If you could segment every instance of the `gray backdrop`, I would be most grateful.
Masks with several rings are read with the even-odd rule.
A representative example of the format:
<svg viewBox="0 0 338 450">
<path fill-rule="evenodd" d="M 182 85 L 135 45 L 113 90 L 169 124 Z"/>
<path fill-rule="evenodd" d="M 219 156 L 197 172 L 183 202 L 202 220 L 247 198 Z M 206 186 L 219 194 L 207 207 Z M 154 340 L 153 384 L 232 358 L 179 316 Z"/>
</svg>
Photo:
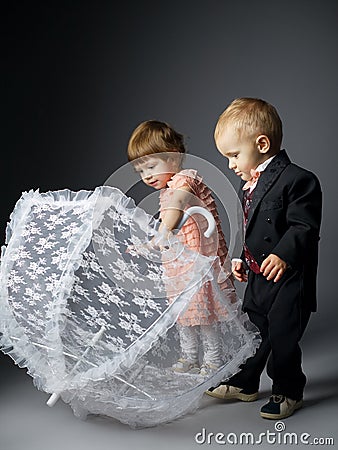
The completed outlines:
<svg viewBox="0 0 338 450">
<path fill-rule="evenodd" d="M 293 161 L 316 173 L 321 181 L 324 195 L 323 221 L 320 246 L 319 287 L 319 310 L 313 318 L 306 334 L 308 345 L 336 327 L 338 306 L 335 282 L 337 245 L 336 226 L 337 215 L 336 210 L 338 67 L 338 4 L 337 0 L 231 1 L 124 1 L 118 5 L 111 1 L 77 1 L 34 2 L 8 2 L 1 15 L 2 42 L 4 59 L 2 91 L 2 114 L 1 241 L 3 245 L 5 226 L 11 212 L 22 191 L 39 188 L 43 191 L 69 188 L 74 190 L 89 189 L 104 183 L 111 173 L 127 161 L 126 148 L 130 133 L 139 122 L 148 119 L 166 120 L 185 135 L 189 153 L 205 158 L 226 172 L 235 187 L 238 181 L 228 169 L 226 160 L 218 153 L 213 141 L 213 130 L 218 116 L 232 99 L 239 96 L 261 97 L 276 106 L 284 123 L 284 147 Z M 6 388 L 14 371 L 10 358 L 1 355 L 0 392 Z"/>
</svg>

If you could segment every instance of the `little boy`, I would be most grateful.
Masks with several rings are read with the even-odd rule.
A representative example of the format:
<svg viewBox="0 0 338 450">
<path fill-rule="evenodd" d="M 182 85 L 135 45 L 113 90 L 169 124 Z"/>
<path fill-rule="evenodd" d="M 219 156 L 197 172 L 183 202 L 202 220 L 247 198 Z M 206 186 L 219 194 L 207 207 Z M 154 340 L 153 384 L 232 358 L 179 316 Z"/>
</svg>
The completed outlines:
<svg viewBox="0 0 338 450">
<path fill-rule="evenodd" d="M 243 309 L 261 332 L 262 342 L 256 354 L 241 367 L 241 371 L 230 379 L 206 392 L 211 396 L 224 399 L 234 398 L 244 401 L 257 400 L 261 374 L 267 362 L 267 372 L 272 381 L 272 395 L 268 403 L 263 406 L 260 413 L 263 418 L 280 419 L 290 416 L 297 409 L 301 407 L 306 378 L 302 370 L 301 351 L 299 343 L 312 312 L 316 310 L 316 282 L 318 258 L 318 247 L 322 201 L 321 188 L 317 177 L 312 173 L 290 162 L 285 150 L 280 149 L 282 138 L 282 122 L 275 108 L 261 99 L 249 98 L 240 98 L 233 101 L 220 116 L 215 129 L 215 140 L 217 148 L 229 161 L 229 166 L 242 180 L 240 191 L 244 214 L 245 240 L 241 259 L 233 260 L 233 274 L 238 281 L 247 281 L 243 304 Z"/>
</svg>

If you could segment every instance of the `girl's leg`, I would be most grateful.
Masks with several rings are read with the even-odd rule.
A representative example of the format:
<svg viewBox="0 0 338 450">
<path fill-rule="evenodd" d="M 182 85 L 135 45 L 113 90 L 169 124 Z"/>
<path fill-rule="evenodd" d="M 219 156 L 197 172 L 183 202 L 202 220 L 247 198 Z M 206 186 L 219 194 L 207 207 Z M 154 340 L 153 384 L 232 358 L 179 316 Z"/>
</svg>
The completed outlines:
<svg viewBox="0 0 338 450">
<path fill-rule="evenodd" d="M 199 351 L 198 344 L 198 335 L 197 326 L 187 326 L 177 325 L 180 340 L 181 352 L 181 356 L 179 360 L 173 365 L 173 369 L 178 372 L 199 372 L 198 355 Z"/>
<path fill-rule="evenodd" d="M 220 331 L 220 324 L 217 322 L 211 325 L 200 325 L 202 344 L 203 342 L 203 353 L 204 351 L 203 364 L 204 368 L 214 370 L 223 365 L 222 352 L 221 340 Z"/>
</svg>

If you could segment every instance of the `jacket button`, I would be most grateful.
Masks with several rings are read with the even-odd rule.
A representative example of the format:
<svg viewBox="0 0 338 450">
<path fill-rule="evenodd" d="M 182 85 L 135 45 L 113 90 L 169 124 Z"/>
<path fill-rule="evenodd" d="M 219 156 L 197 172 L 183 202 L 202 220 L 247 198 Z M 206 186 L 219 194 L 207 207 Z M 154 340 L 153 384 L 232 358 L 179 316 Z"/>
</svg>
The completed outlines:
<svg viewBox="0 0 338 450">
<path fill-rule="evenodd" d="M 270 242 L 271 240 L 272 239 L 268 236 L 264 236 L 264 238 L 263 238 L 266 242 Z"/>
<path fill-rule="evenodd" d="M 261 256 L 263 258 L 265 258 L 266 254 L 264 253 L 262 253 Z"/>
<path fill-rule="evenodd" d="M 269 218 L 267 218 L 266 221 L 271 224 L 272 222 L 273 221 Z"/>
</svg>

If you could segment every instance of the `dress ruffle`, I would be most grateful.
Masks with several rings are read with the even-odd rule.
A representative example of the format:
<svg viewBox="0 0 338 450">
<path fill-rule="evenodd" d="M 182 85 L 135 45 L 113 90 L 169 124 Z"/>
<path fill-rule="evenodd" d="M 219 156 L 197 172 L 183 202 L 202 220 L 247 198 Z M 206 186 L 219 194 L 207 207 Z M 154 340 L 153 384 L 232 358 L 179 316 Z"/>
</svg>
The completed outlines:
<svg viewBox="0 0 338 450">
<path fill-rule="evenodd" d="M 206 256 L 218 256 L 223 273 L 222 277 L 223 281 L 220 286 L 229 301 L 233 302 L 236 294 L 235 293 L 232 276 L 230 272 L 230 264 L 227 260 L 228 252 L 215 201 L 210 190 L 203 182 L 202 177 L 198 175 L 197 171 L 193 169 L 184 169 L 174 175 L 167 184 L 168 188 L 163 190 L 160 197 L 160 209 L 161 211 L 167 207 L 170 202 L 170 197 L 174 190 L 187 186 L 189 187 L 199 205 L 205 208 L 212 213 L 216 223 L 216 232 L 207 239 L 202 235 L 207 228 L 207 221 L 204 217 L 198 216 L 189 218 L 177 234 L 177 236 L 181 243 L 194 251 Z M 216 307 L 218 317 L 226 317 L 226 310 L 216 303 L 210 302 L 210 297 L 214 295 L 209 285 L 204 285 L 199 292 L 194 295 L 190 305 L 178 319 L 179 324 L 188 326 L 212 324 L 215 320 L 215 315 L 212 309 Z M 166 267 L 172 275 L 176 269 Z M 185 209 L 192 205 L 188 203 Z"/>
</svg>

